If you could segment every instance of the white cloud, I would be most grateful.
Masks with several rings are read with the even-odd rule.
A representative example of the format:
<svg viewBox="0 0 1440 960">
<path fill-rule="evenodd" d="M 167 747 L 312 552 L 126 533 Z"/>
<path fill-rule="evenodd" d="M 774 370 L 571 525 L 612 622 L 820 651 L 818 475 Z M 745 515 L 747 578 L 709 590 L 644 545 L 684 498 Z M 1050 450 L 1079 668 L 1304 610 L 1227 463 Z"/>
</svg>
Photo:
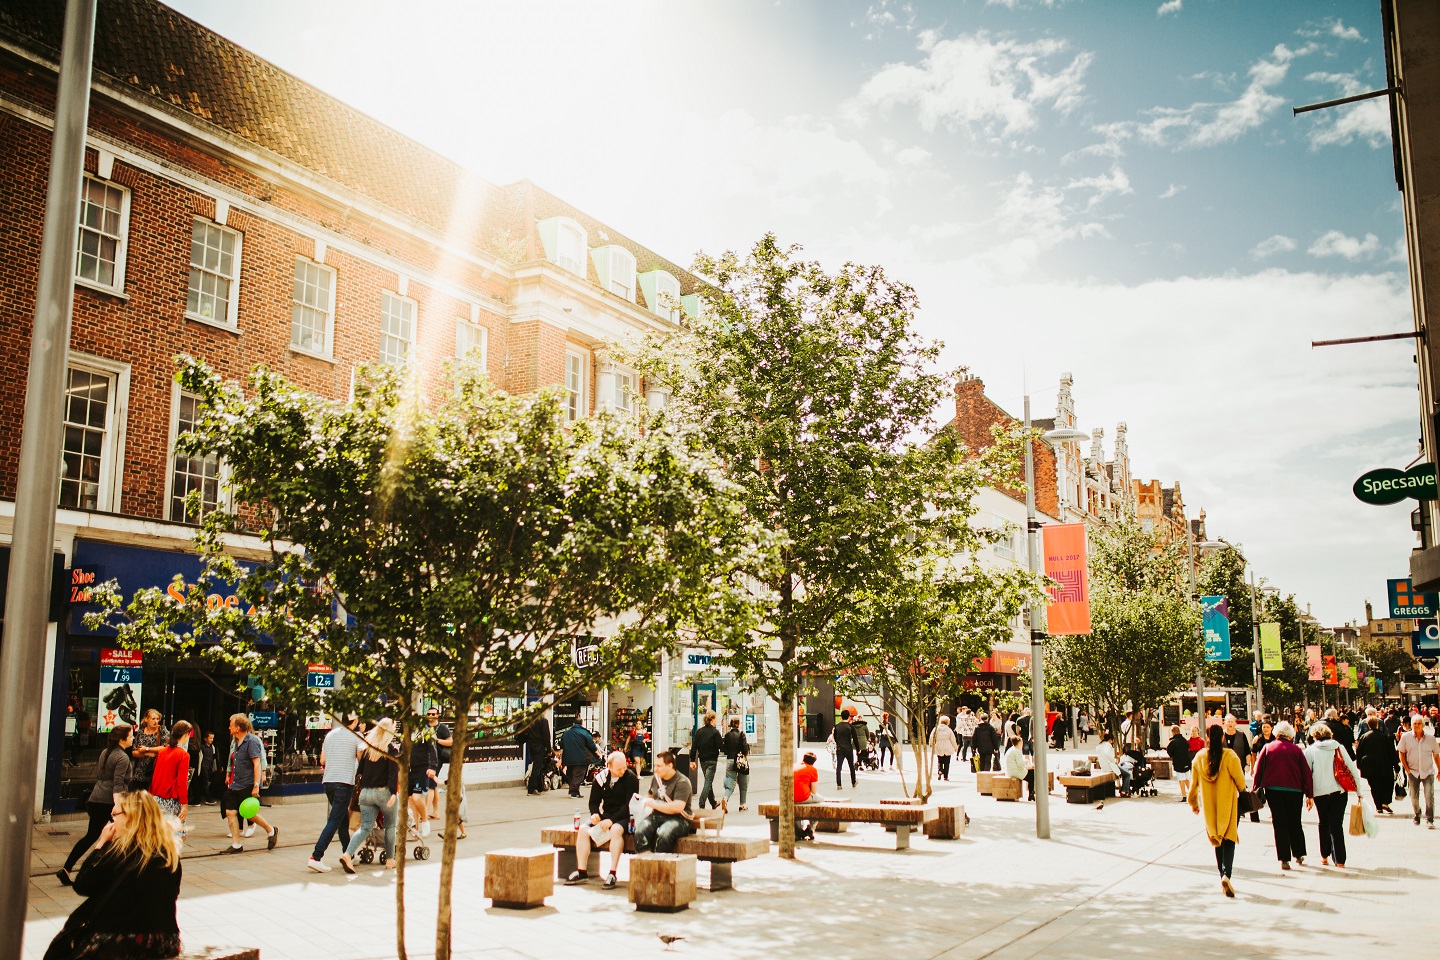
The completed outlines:
<svg viewBox="0 0 1440 960">
<path fill-rule="evenodd" d="M 1181 11 L 1183 4 L 1183 0 L 1167 0 L 1157 8 L 1157 16 L 1164 16 L 1170 14 L 1177 14 Z"/>
<path fill-rule="evenodd" d="M 1096 131 L 1102 134 L 1110 151 L 1131 140 L 1153 146 L 1189 147 L 1193 148 L 1213 146 L 1235 140 L 1252 130 L 1265 124 L 1286 101 L 1272 90 L 1284 80 L 1293 59 L 1313 53 L 1317 48 L 1312 44 L 1294 51 L 1282 44 L 1276 46 L 1270 55 L 1259 60 L 1248 71 L 1249 83 L 1239 97 L 1232 101 L 1220 103 L 1198 102 L 1184 108 L 1157 107 L 1148 111 L 1150 119 L 1143 121 L 1122 121 L 1096 126 Z"/>
<path fill-rule="evenodd" d="M 1250 251 L 1250 256 L 1258 260 L 1265 259 L 1276 254 L 1294 251 L 1297 247 L 1296 241 L 1292 238 L 1278 233 L 1255 245 Z"/>
<path fill-rule="evenodd" d="M 1173 198 L 1186 189 L 1186 185 L 1179 185 L 1171 183 L 1166 190 L 1159 195 L 1157 199 L 1165 200 Z"/>
<path fill-rule="evenodd" d="M 1317 239 L 1307 251 L 1311 256 L 1318 257 L 1340 256 L 1347 260 L 1352 261 L 1373 256 L 1379 249 L 1379 239 L 1374 233 L 1367 233 L 1363 239 L 1351 237 L 1338 230 L 1330 230 Z"/>
<path fill-rule="evenodd" d="M 972 135 L 1013 137 L 1037 127 L 1036 110 L 1047 105 L 1058 113 L 1068 113 L 1080 104 L 1084 90 L 1083 79 L 1093 55 L 1084 51 L 1069 57 L 1067 41 L 1049 38 L 1027 43 L 993 36 L 983 31 L 945 39 L 932 30 L 920 34 L 919 49 L 925 56 L 917 63 L 892 63 L 881 68 L 863 84 L 855 98 L 846 105 L 847 114 L 861 121 L 869 111 L 887 111 L 897 106 L 913 106 L 924 129 L 931 132 L 939 125 L 969 131 Z"/>
<path fill-rule="evenodd" d="M 1106 199 L 1112 196 L 1133 194 L 1133 189 L 1127 175 L 1120 167 L 1115 166 L 1109 174 L 1071 180 L 1067 185 L 1066 190 L 1089 190 L 1093 192 L 1086 205 L 1087 210 L 1094 208 Z"/>
<path fill-rule="evenodd" d="M 930 159 L 932 154 L 920 146 L 910 146 L 897 151 L 894 155 L 894 161 L 901 166 L 910 167 L 922 165 Z"/>
<path fill-rule="evenodd" d="M 1352 26 L 1347 27 L 1338 17 L 1329 24 L 1329 35 L 1338 39 L 1349 41 L 1364 41 L 1363 37 L 1358 29 Z"/>
<path fill-rule="evenodd" d="M 1308 136 L 1312 149 L 1334 145 L 1346 145 L 1357 140 L 1366 142 L 1373 148 L 1388 146 L 1391 136 L 1390 113 L 1387 98 L 1378 98 L 1311 113 L 1307 116 L 1314 119 L 1314 125 L 1309 131 Z M 1353 73 L 1314 72 L 1307 75 L 1305 80 L 1334 85 L 1342 97 L 1367 92 L 1367 86 Z"/>
<path fill-rule="evenodd" d="M 864 17 L 864 22 L 870 29 L 863 38 L 869 40 L 877 39 L 894 27 L 908 32 L 913 30 L 917 19 L 913 3 L 897 0 L 879 0 L 867 7 Z M 857 22 L 851 26 L 860 26 Z"/>
</svg>

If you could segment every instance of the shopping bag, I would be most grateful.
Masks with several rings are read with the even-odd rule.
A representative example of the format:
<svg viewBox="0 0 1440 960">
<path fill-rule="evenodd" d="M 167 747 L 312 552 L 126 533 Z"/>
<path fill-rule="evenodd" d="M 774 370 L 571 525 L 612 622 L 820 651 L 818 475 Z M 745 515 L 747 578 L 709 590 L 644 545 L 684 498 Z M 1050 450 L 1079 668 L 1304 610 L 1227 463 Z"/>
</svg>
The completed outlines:
<svg viewBox="0 0 1440 960">
<path fill-rule="evenodd" d="M 1407 785 L 1407 777 L 1402 771 L 1397 777 L 1394 788 L 1394 796 L 1396 800 L 1404 799 L 1406 795 Z"/>
<path fill-rule="evenodd" d="M 1359 836 L 1364 835 L 1365 831 L 1363 816 L 1362 804 L 1356 804 L 1350 808 L 1348 828 L 1348 833 L 1353 836 Z"/>
<path fill-rule="evenodd" d="M 1360 804 L 1365 835 L 1372 839 L 1378 835 L 1378 821 L 1374 804 L 1370 797 L 1363 797 Z"/>
</svg>

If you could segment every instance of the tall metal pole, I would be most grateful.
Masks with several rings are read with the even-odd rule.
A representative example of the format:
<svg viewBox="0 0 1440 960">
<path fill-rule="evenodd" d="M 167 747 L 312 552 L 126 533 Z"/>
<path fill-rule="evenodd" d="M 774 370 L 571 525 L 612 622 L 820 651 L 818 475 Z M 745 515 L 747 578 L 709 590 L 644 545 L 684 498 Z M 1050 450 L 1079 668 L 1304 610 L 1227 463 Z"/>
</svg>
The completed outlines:
<svg viewBox="0 0 1440 960">
<path fill-rule="evenodd" d="M 1039 621 L 1045 609 L 1032 601 L 1029 605 L 1032 686 L 1031 699 L 1031 730 L 1034 746 L 1034 784 L 1032 792 L 1036 805 L 1036 836 L 1041 839 L 1050 839 L 1049 797 L 1046 759 L 1047 733 L 1044 688 L 1043 643 L 1046 634 Z M 1040 525 L 1035 507 L 1033 450 L 1029 433 L 1031 429 L 1030 399 L 1027 393 L 1024 399 L 1025 465 L 1027 522 L 1028 568 L 1032 574 L 1037 572 L 1037 538 Z"/>
<path fill-rule="evenodd" d="M 1202 659 L 1197 667 L 1196 684 L 1196 736 L 1203 738 L 1205 734 L 1204 675 L 1204 667 L 1205 663 L 1203 649 L 1204 639 L 1203 622 L 1196 625 L 1202 649 Z M 1185 522 L 1187 553 L 1187 568 L 1189 573 L 1190 591 L 1193 601 L 1203 610 L 1197 583 L 1195 555 L 1191 525 L 1187 515 Z"/>
<path fill-rule="evenodd" d="M 0 645 L 0 728 L 9 733 L 0 740 L 0 960 L 20 960 L 23 940 L 42 716 L 41 697 L 25 695 L 44 686 L 52 556 L 62 448 L 61 427 L 72 305 L 79 202 L 87 127 L 96 0 L 67 0 L 56 99 L 54 131 L 42 237 L 17 486 L 4 641 Z"/>
<path fill-rule="evenodd" d="M 1256 693 L 1256 704 L 1255 715 L 1263 714 L 1262 675 L 1261 665 L 1260 634 L 1256 610 L 1256 589 L 1253 566 L 1249 569 L 1254 669 L 1254 681 Z"/>
</svg>

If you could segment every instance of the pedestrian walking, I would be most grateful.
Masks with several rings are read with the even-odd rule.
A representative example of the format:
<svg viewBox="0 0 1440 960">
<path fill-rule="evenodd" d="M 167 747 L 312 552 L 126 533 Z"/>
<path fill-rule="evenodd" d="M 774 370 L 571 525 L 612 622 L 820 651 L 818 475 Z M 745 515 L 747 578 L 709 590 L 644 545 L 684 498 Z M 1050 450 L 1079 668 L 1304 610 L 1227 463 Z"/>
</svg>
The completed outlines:
<svg viewBox="0 0 1440 960">
<path fill-rule="evenodd" d="M 1440 763 L 1440 752 L 1433 727 L 1427 729 L 1423 715 L 1416 715 L 1412 720 L 1410 729 L 1400 737 L 1398 754 L 1406 775 L 1414 816 L 1414 824 L 1419 825 L 1421 814 L 1421 789 L 1424 791 L 1425 813 L 1430 829 L 1434 829 L 1434 790 L 1437 768 Z"/>
<path fill-rule="evenodd" d="M 131 777 L 132 763 L 129 752 L 133 741 L 133 727 L 118 724 L 109 731 L 107 744 L 98 761 L 96 781 L 87 799 L 86 810 L 89 821 L 87 831 L 75 844 L 61 869 L 55 874 L 63 885 L 70 886 L 72 882 L 70 873 L 99 838 L 110 820 L 115 798 L 127 792 Z"/>
<path fill-rule="evenodd" d="M 999 736 L 988 715 L 982 712 L 975 730 L 972 743 L 975 752 L 978 757 L 976 768 L 978 772 L 989 772 L 996 769 L 995 763 L 1000 744 Z"/>
<path fill-rule="evenodd" d="M 959 748 L 958 755 L 960 762 L 967 762 L 974 754 L 974 736 L 979 723 L 978 717 L 972 712 L 968 706 L 962 706 L 957 714 L 955 724 L 955 732 L 959 742 Z"/>
<path fill-rule="evenodd" d="M 1275 738 L 1261 750 L 1256 759 L 1253 779 L 1254 789 L 1265 791 L 1266 802 L 1270 810 L 1277 857 L 1283 870 L 1291 870 L 1290 859 L 1303 865 L 1307 850 L 1301 818 L 1302 801 L 1313 798 L 1313 777 L 1305 751 L 1293 743 L 1295 730 L 1290 723 L 1282 721 L 1273 728 Z"/>
<path fill-rule="evenodd" d="M 322 786 L 328 802 L 328 816 L 307 863 L 308 868 L 316 872 L 328 872 L 330 868 L 323 858 L 338 831 L 343 851 L 348 849 L 351 839 L 349 823 L 351 801 L 354 795 L 359 753 L 364 744 L 356 732 L 359 720 L 357 715 L 350 713 L 343 724 L 335 725 L 322 742 L 320 759 L 323 767 Z"/>
<path fill-rule="evenodd" d="M 198 767 L 192 792 L 201 804 L 209 805 L 215 803 L 212 794 L 212 783 L 217 767 L 213 732 L 206 732 L 199 747 Z"/>
<path fill-rule="evenodd" d="M 437 752 L 436 775 L 428 782 L 428 818 L 432 820 L 440 820 L 439 805 L 440 786 L 444 779 L 446 766 L 450 763 L 453 743 L 453 731 L 449 725 L 440 721 L 439 708 L 432 706 L 427 709 L 426 722 Z"/>
<path fill-rule="evenodd" d="M 1368 721 L 1366 731 L 1357 742 L 1355 756 L 1356 762 L 1370 788 L 1373 802 L 1378 812 L 1391 813 L 1397 774 L 1400 764 L 1395 738 L 1387 732 L 1384 724 L 1375 716 Z"/>
<path fill-rule="evenodd" d="M 365 738 L 366 746 L 358 760 L 357 779 L 361 817 L 360 829 L 354 833 L 339 860 L 346 873 L 355 874 L 353 860 L 378 822 L 383 819 L 384 853 L 384 869 L 393 869 L 399 811 L 397 805 L 399 764 L 398 759 L 398 746 L 394 741 L 395 722 L 388 717 L 380 719 Z"/>
<path fill-rule="evenodd" d="M 229 728 L 234 745 L 229 756 L 225 793 L 221 805 L 229 830 L 231 843 L 223 853 L 236 854 L 244 852 L 243 839 L 239 819 L 239 806 L 248 797 L 258 798 L 263 779 L 262 748 L 259 738 L 254 735 L 248 715 L 237 713 L 230 717 Z M 265 829 L 267 837 L 267 849 L 273 850 L 278 840 L 278 830 L 257 814 L 253 819 L 254 823 Z"/>
<path fill-rule="evenodd" d="M 881 720 L 876 732 L 877 752 L 877 763 L 880 768 L 894 769 L 895 755 L 894 756 L 895 734 L 891 726 L 891 719 L 887 711 L 881 714 Z"/>
<path fill-rule="evenodd" d="M 1078 723 L 1081 742 L 1087 745 L 1091 732 L 1091 721 L 1087 712 L 1081 711 L 1078 717 Z"/>
<path fill-rule="evenodd" d="M 1221 887 L 1226 897 L 1235 897 L 1232 878 L 1235 849 L 1238 842 L 1238 795 L 1245 787 L 1245 779 L 1238 757 L 1223 745 L 1224 732 L 1222 724 L 1209 727 L 1206 747 L 1194 757 L 1192 770 L 1193 776 L 1188 799 L 1194 813 L 1200 814 L 1203 800 L 1206 835 L 1215 850 L 1216 863 L 1221 879 Z"/>
<path fill-rule="evenodd" d="M 116 794 L 110 813 L 112 820 L 104 826 L 92 853 L 83 862 L 73 887 L 86 900 L 73 911 L 45 954 L 47 960 L 77 958 L 162 958 L 178 956 L 181 946 L 176 909 L 182 874 L 178 844 L 155 798 L 145 792 Z"/>
<path fill-rule="evenodd" d="M 407 790 L 409 808 L 410 840 L 416 840 L 429 835 L 431 831 L 427 810 L 427 798 L 439 766 L 439 755 L 432 728 L 427 725 L 419 729 L 412 743 Z"/>
<path fill-rule="evenodd" d="M 633 764 L 637 777 L 643 775 L 648 753 L 647 742 L 643 731 L 638 725 L 632 730 L 627 746 L 627 750 L 629 757 Z"/>
<path fill-rule="evenodd" d="M 580 723 L 579 717 L 560 737 L 561 760 L 564 767 L 570 796 L 577 799 L 581 797 L 580 788 L 585 781 L 591 765 L 600 759 L 592 734 Z"/>
<path fill-rule="evenodd" d="M 181 720 L 174 724 L 170 732 L 168 744 L 156 757 L 152 778 L 151 793 L 156 799 L 165 815 L 177 819 L 182 826 L 186 821 L 189 802 L 190 764 L 189 743 L 192 727 L 187 721 Z"/>
<path fill-rule="evenodd" d="M 750 745 L 746 736 L 741 727 L 741 718 L 732 716 L 729 723 L 730 728 L 725 734 L 722 747 L 727 760 L 727 767 L 724 784 L 726 806 L 738 783 L 740 798 L 739 811 L 747 810 L 747 798 L 750 769 Z"/>
<path fill-rule="evenodd" d="M 709 803 L 711 807 L 719 808 L 719 804 L 714 789 L 714 779 L 717 771 L 719 758 L 723 748 L 723 738 L 716 726 L 717 714 L 712 710 L 706 710 L 700 727 L 693 735 L 690 754 L 701 779 L 701 791 L 696 804 L 697 808 L 702 809 Z"/>
<path fill-rule="evenodd" d="M 545 777 L 549 767 L 554 750 L 549 721 L 544 715 L 539 715 L 528 728 L 517 734 L 516 739 L 525 755 L 529 765 L 529 772 L 527 782 L 527 795 L 541 795 L 545 790 Z"/>
<path fill-rule="evenodd" d="M 932 753 L 936 758 L 941 779 L 948 781 L 950 769 L 951 760 L 958 750 L 958 744 L 954 733 L 951 727 L 951 721 L 949 717 L 943 715 L 938 718 L 937 726 L 932 730 L 929 743 Z"/>
<path fill-rule="evenodd" d="M 1166 746 L 1166 752 L 1170 758 L 1172 767 L 1172 775 L 1177 779 L 1180 793 L 1180 802 L 1187 802 L 1191 773 L 1192 757 L 1188 741 L 1182 734 L 1179 726 L 1175 725 L 1171 727 L 1171 737 Z"/>
<path fill-rule="evenodd" d="M 129 788 L 133 791 L 150 789 L 155 759 L 168 743 L 168 732 L 162 729 L 161 723 L 162 717 L 158 710 L 151 708 L 144 712 L 140 726 L 136 733 L 130 750 L 132 758 L 132 781 Z"/>
<path fill-rule="evenodd" d="M 856 741 L 854 729 L 849 722 L 851 712 L 847 709 L 841 711 L 841 721 L 835 725 L 832 734 L 835 750 L 835 772 L 837 789 L 843 789 L 842 778 L 842 771 L 845 764 L 849 764 L 852 788 L 857 785 L 856 761 L 860 744 Z"/>
<path fill-rule="evenodd" d="M 1320 851 L 1323 865 L 1328 865 L 1332 856 L 1335 866 L 1343 868 L 1346 862 L 1346 810 L 1349 800 L 1349 793 L 1357 789 L 1358 780 L 1362 778 L 1360 770 L 1325 722 L 1317 722 L 1310 730 L 1311 743 L 1304 751 L 1311 770 L 1313 786 L 1313 800 L 1307 800 L 1307 809 L 1314 806 L 1319 818 Z"/>
</svg>

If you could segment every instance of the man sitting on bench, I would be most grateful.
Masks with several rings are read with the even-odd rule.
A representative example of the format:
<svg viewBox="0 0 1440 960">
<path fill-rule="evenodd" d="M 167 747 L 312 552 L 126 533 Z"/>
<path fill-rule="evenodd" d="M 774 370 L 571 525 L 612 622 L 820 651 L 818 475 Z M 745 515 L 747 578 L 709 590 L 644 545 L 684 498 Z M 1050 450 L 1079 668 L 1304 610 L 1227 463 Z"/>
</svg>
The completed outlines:
<svg viewBox="0 0 1440 960">
<path fill-rule="evenodd" d="M 644 814 L 635 827 L 635 844 L 637 853 L 655 852 L 671 854 L 677 841 L 693 832 L 691 817 L 691 802 L 693 788 L 689 778 L 676 770 L 674 752 L 666 750 L 656 754 L 654 760 L 654 772 L 647 796 L 642 802 Z"/>
<path fill-rule="evenodd" d="M 606 768 L 597 775 L 590 789 L 589 805 L 590 815 L 588 824 L 582 824 L 576 837 L 576 868 L 566 880 L 566 884 L 583 884 L 589 880 L 588 864 L 592 839 L 597 845 L 609 844 L 610 868 L 603 883 L 605 890 L 616 887 L 618 866 L 625 847 L 625 835 L 630 826 L 629 813 L 631 800 L 638 792 L 638 777 L 629 767 L 624 752 L 616 751 L 608 755 Z"/>
<path fill-rule="evenodd" d="M 793 775 L 794 781 L 794 800 L 797 805 L 817 802 L 821 799 L 815 791 L 815 787 L 818 782 L 818 771 L 815 766 L 816 756 L 813 752 L 806 752 L 802 758 L 801 764 L 796 767 Z M 795 839 L 800 840 L 815 840 L 813 822 L 801 821 L 797 815 L 795 821 Z"/>
</svg>

